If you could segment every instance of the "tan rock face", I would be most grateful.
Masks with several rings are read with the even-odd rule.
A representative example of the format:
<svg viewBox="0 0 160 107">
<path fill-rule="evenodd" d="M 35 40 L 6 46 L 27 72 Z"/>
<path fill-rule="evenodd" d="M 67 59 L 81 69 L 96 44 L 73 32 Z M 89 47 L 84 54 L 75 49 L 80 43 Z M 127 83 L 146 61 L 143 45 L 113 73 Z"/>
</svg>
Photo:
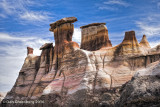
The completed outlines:
<svg viewBox="0 0 160 107">
<path fill-rule="evenodd" d="M 82 31 L 81 45 L 81 49 L 87 50 L 89 51 L 93 51 L 98 50 L 104 47 L 112 47 L 111 41 L 109 39 L 107 26 L 106 28 L 105 23 L 93 23 L 85 26 L 83 26 L 81 27 Z"/>
<path fill-rule="evenodd" d="M 147 48 L 151 48 L 147 39 L 146 35 L 143 35 L 143 37 L 140 43 L 139 43 L 142 47 Z"/>
<path fill-rule="evenodd" d="M 140 50 L 140 46 L 136 38 L 135 33 L 134 31 L 128 31 L 130 32 L 125 32 L 125 36 L 123 41 L 122 42 L 117 48 L 115 54 L 116 56 L 123 55 L 128 55 L 139 54 L 143 51 Z"/>
</svg>

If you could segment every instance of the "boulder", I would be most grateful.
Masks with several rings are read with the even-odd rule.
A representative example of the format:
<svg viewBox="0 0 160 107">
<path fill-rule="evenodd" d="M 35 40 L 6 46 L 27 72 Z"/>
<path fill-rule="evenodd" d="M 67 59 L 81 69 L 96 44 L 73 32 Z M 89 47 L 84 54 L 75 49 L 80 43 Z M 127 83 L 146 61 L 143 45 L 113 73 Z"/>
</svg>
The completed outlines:
<svg viewBox="0 0 160 107">
<path fill-rule="evenodd" d="M 160 105 L 160 71 L 160 63 L 159 61 L 153 64 L 148 65 L 146 69 L 145 69 L 138 71 L 137 72 L 133 78 L 127 83 L 122 86 L 121 91 L 121 95 L 119 100 L 117 101 L 116 106 L 117 107 L 125 107 L 123 106 L 130 107 L 159 107 Z"/>
</svg>

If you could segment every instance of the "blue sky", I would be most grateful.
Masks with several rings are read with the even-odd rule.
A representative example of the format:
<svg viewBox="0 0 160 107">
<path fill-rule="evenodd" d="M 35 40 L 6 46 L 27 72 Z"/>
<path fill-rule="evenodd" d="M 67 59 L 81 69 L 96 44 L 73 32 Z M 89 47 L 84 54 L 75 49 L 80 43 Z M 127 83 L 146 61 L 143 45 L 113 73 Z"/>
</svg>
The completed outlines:
<svg viewBox="0 0 160 107">
<path fill-rule="evenodd" d="M 39 47 L 43 44 L 47 42 L 54 42 L 53 32 L 49 32 L 49 24 L 53 22 L 62 18 L 67 17 L 74 16 L 78 18 L 78 21 L 74 23 L 75 29 L 73 37 L 73 41 L 80 43 L 81 39 L 81 33 L 80 26 L 96 22 L 105 22 L 107 27 L 109 31 L 109 37 L 111 41 L 114 46 L 120 43 L 123 39 L 125 31 L 134 30 L 139 41 L 141 40 L 143 34 L 146 34 L 151 45 L 153 47 L 160 43 L 160 0 L 0 0 L 0 91 L 9 91 L 13 85 L 15 81 L 22 66 L 24 60 L 26 56 L 26 47 L 30 46 L 34 48 L 34 54 L 38 55 L 40 54 Z"/>
</svg>

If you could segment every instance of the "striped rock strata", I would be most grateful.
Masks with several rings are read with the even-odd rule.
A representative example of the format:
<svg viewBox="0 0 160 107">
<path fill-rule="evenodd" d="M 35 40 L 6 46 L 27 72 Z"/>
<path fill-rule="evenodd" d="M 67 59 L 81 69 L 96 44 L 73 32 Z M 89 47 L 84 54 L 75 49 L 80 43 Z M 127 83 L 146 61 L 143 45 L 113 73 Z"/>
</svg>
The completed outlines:
<svg viewBox="0 0 160 107">
<path fill-rule="evenodd" d="M 109 39 L 107 26 L 106 28 L 105 24 L 107 23 L 91 23 L 93 24 L 86 25 L 81 27 L 82 31 L 81 45 L 81 49 L 87 50 L 89 51 L 93 51 L 98 50 L 104 47 L 112 47 L 111 41 Z"/>
<path fill-rule="evenodd" d="M 147 39 L 146 35 L 143 35 L 143 37 L 140 43 L 139 43 L 142 47 L 147 48 L 151 48 Z"/>
</svg>

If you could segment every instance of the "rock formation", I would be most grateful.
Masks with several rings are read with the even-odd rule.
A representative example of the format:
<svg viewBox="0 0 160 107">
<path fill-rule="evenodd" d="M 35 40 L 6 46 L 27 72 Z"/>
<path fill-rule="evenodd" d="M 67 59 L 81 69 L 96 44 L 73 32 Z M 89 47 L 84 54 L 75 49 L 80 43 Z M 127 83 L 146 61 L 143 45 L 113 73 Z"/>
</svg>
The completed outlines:
<svg viewBox="0 0 160 107">
<path fill-rule="evenodd" d="M 54 32 L 55 46 L 51 43 L 47 43 L 43 45 L 40 49 L 42 51 L 40 56 L 35 56 L 28 50 L 33 48 L 26 48 L 28 49 L 27 53 L 29 53 L 26 58 L 23 65 L 16 82 L 11 91 L 7 95 L 3 101 L 8 100 L 8 101 L 17 100 L 40 100 L 44 103 L 39 103 L 34 106 L 44 107 L 49 106 L 59 106 L 70 107 L 81 106 L 85 107 L 100 106 L 114 106 L 116 101 L 118 101 L 117 104 L 126 105 L 119 99 L 120 95 L 119 90 L 122 86 L 132 78 L 136 71 L 144 69 L 151 64 L 159 60 L 160 60 L 160 49 L 158 45 L 156 48 L 143 50 L 142 46 L 147 43 L 144 36 L 141 43 L 139 44 L 136 38 L 134 31 L 130 31 L 125 33 L 125 37 L 121 44 L 113 47 L 109 39 L 108 31 L 104 23 L 96 23 L 87 25 L 81 27 L 82 33 L 81 50 L 79 47 L 78 43 L 72 41 L 72 37 L 74 29 L 73 23 L 78 19 L 74 17 L 67 17 L 69 18 L 64 18 L 55 22 L 49 25 L 51 26 L 50 31 Z M 12 106 L 23 107 L 33 106 L 35 104 L 4 104 L 2 101 L 2 106 L 8 107 Z"/>
<path fill-rule="evenodd" d="M 53 62 L 54 66 L 55 66 L 59 67 L 64 53 L 68 53 L 72 51 L 73 51 L 74 48 L 79 48 L 79 47 L 78 43 L 72 41 L 72 37 L 74 29 L 74 25 L 71 23 L 75 23 L 73 22 L 77 21 L 77 18 L 73 17 L 67 17 L 69 18 L 64 18 L 55 22 L 49 25 L 51 26 L 50 31 L 54 32 L 55 45 L 54 50 L 54 55 Z M 59 69 L 57 68 L 55 67 L 55 69 Z"/>
<path fill-rule="evenodd" d="M 112 47 L 111 41 L 109 39 L 107 26 L 106 28 L 105 24 L 107 23 L 91 23 L 93 24 L 86 25 L 81 27 L 82 31 L 81 45 L 81 49 L 87 50 L 90 51 L 95 51 L 100 49 L 104 47 Z"/>
<path fill-rule="evenodd" d="M 29 54 L 33 54 L 33 48 L 29 47 L 27 47 L 27 56 Z"/>
<path fill-rule="evenodd" d="M 146 69 L 139 70 L 131 80 L 127 83 L 122 86 L 121 91 L 121 96 L 119 100 L 117 101 L 116 106 L 117 107 L 125 107 L 123 106 L 130 107 L 143 107 L 159 107 L 160 105 L 160 71 L 160 62 L 158 61 L 149 65 L 148 65 Z"/>
<path fill-rule="evenodd" d="M 127 31 L 129 32 L 125 32 L 125 36 L 121 44 L 117 47 L 116 51 L 115 55 L 116 53 L 116 56 L 130 55 L 139 54 L 141 53 L 140 46 L 136 38 L 135 33 L 134 31 Z"/>
<path fill-rule="evenodd" d="M 143 35 L 143 37 L 140 43 L 139 44 L 144 48 L 151 48 L 147 39 L 146 35 Z"/>
</svg>

